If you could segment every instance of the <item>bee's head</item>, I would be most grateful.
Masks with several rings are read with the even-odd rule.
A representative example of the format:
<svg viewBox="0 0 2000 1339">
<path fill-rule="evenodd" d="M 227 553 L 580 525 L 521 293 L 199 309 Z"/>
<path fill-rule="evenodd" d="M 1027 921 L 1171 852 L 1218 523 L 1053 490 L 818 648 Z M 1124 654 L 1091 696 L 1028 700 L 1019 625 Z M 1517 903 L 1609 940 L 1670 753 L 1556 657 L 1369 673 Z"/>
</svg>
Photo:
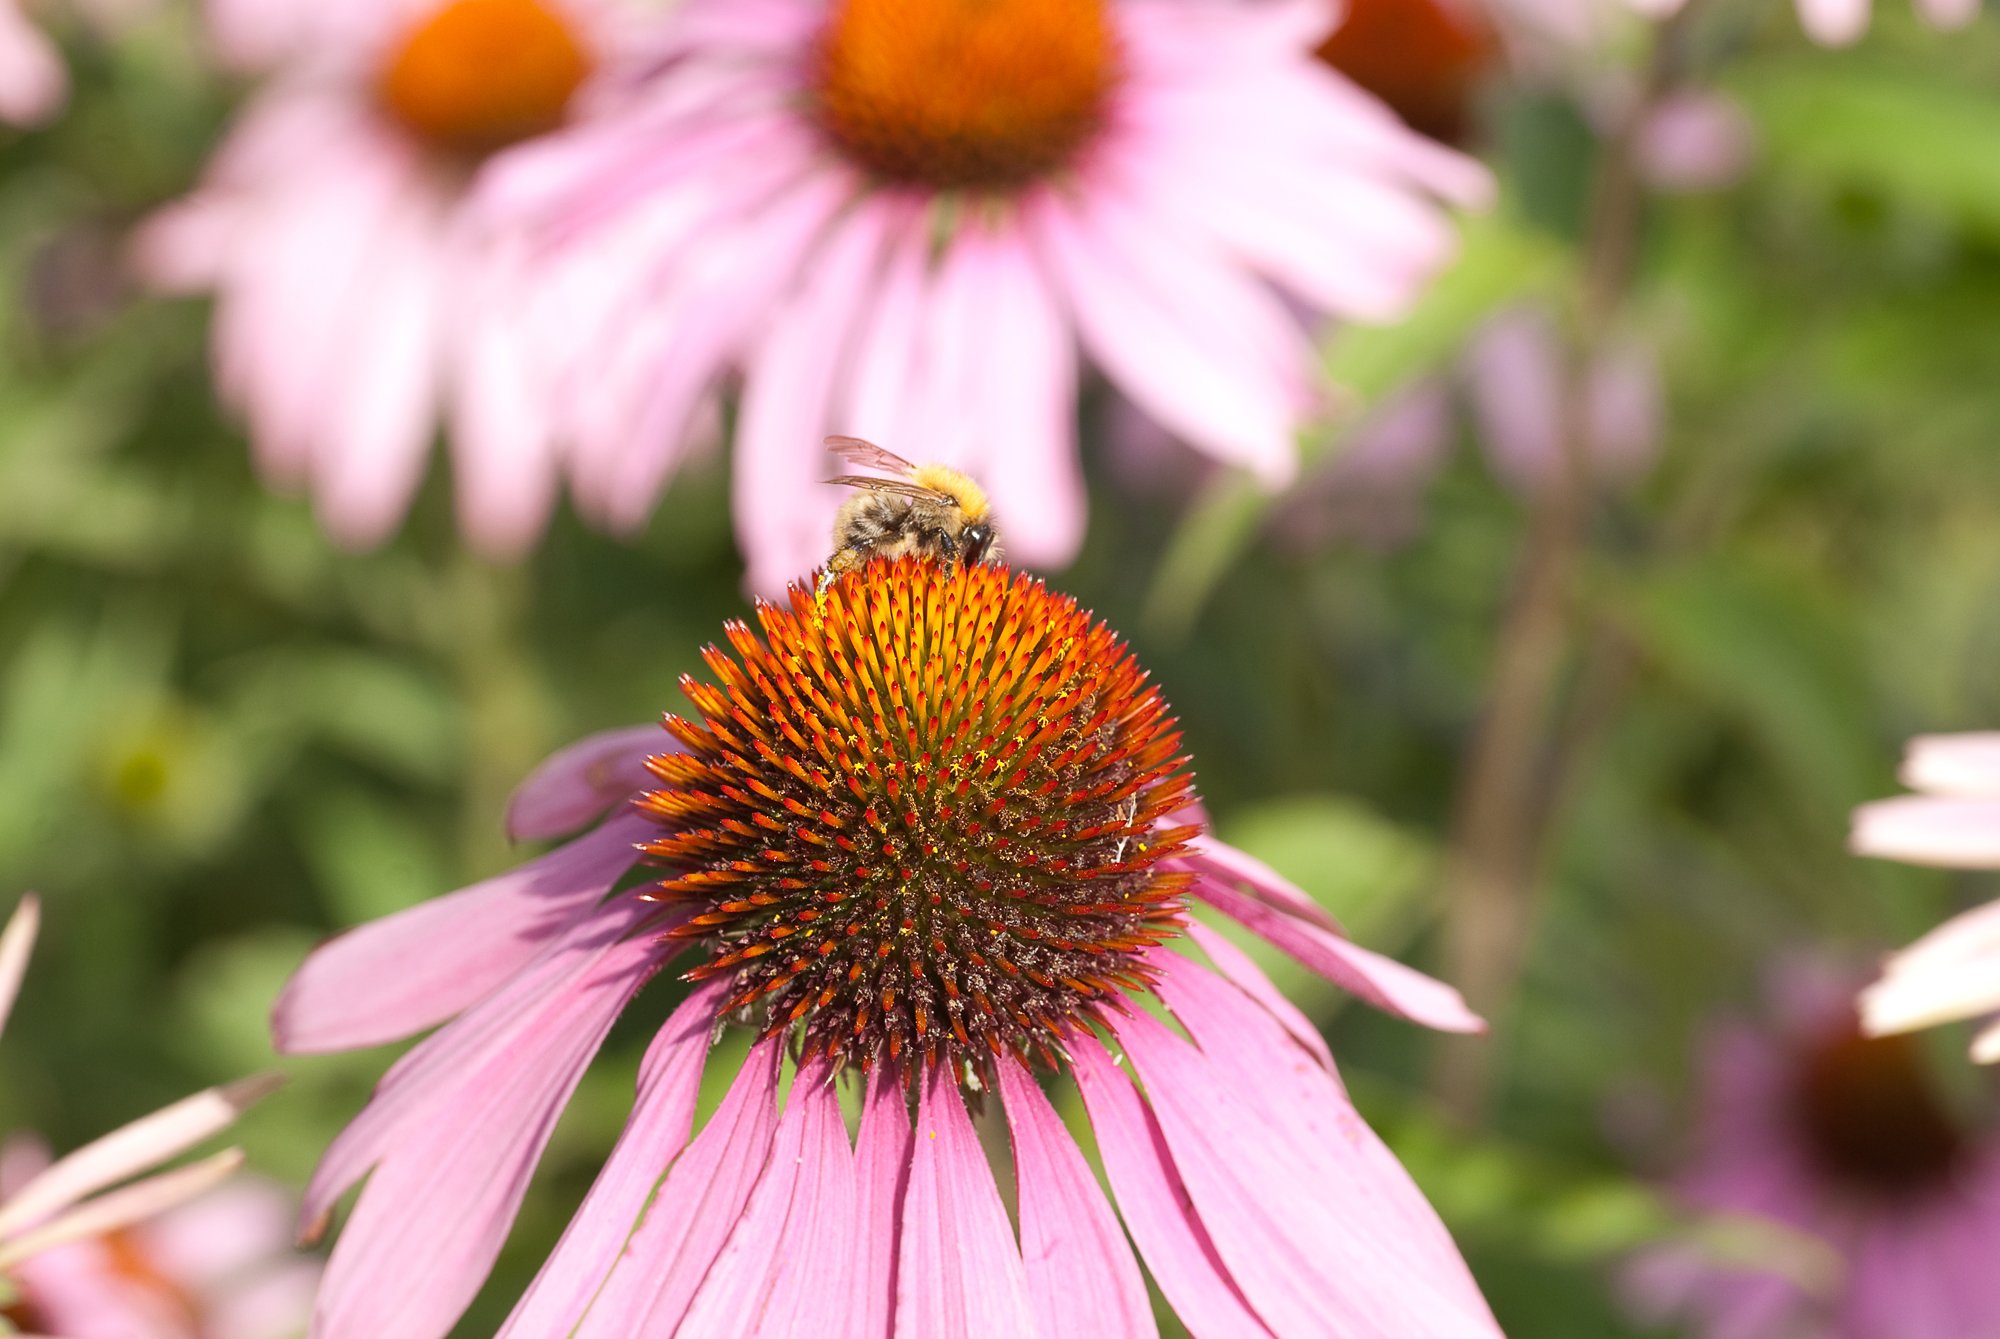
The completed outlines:
<svg viewBox="0 0 2000 1339">
<path fill-rule="evenodd" d="M 961 537 L 962 560 L 967 565 L 973 565 L 984 561 L 992 547 L 994 539 L 993 529 L 989 523 L 982 521 L 968 526 L 963 530 Z"/>
</svg>

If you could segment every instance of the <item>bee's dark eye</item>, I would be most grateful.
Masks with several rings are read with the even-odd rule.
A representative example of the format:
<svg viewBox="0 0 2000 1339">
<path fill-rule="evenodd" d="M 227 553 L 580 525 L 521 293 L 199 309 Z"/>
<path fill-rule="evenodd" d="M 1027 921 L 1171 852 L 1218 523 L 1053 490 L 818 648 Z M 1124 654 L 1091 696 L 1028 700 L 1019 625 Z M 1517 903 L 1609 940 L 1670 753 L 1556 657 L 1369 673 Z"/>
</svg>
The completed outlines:
<svg viewBox="0 0 2000 1339">
<path fill-rule="evenodd" d="M 994 538 L 991 527 L 983 523 L 969 526 L 964 530 L 961 537 L 963 562 L 969 565 L 983 562 Z"/>
</svg>

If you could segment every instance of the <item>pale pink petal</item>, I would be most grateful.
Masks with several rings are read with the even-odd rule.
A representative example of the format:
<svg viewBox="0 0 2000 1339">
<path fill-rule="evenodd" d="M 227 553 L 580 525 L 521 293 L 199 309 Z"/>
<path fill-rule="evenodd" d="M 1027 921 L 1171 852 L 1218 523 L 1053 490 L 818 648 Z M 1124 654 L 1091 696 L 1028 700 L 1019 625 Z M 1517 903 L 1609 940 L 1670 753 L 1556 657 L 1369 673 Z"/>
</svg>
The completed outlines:
<svg viewBox="0 0 2000 1339">
<path fill-rule="evenodd" d="M 1863 991 L 1859 998 L 1864 1027 L 1871 1034 L 1895 1033 L 2000 1011 L 2000 903 L 1993 903 L 1955 918 L 1890 961 L 1881 978 Z"/>
<path fill-rule="evenodd" d="M 486 995 L 592 908 L 639 857 L 635 848 L 654 828 L 634 814 L 618 818 L 547 855 L 491 879 L 351 930 L 315 950 L 287 985 L 273 1012 L 273 1035 L 280 1051 L 303 1053 L 352 1049 L 395 1040 L 442 1022 Z"/>
<path fill-rule="evenodd" d="M 852 211 L 825 241 L 807 269 L 804 286 L 778 315 L 747 370 L 733 466 L 732 495 L 738 535 L 748 558 L 747 586 L 758 592 L 776 593 L 823 561 L 828 554 L 832 496 L 818 475 L 836 378 L 846 363 L 848 346 L 873 291 L 894 217 L 891 211 L 865 204 Z"/>
<path fill-rule="evenodd" d="M 1980 0 L 1915 0 L 1915 8 L 1919 16 L 1933 27 L 1949 30 L 1967 26 L 1980 12 Z"/>
<path fill-rule="evenodd" d="M 1971 1057 L 1976 1063 L 1989 1064 L 2000 1062 L 2000 1020 L 1990 1024 L 1976 1034 L 1971 1049 Z"/>
<path fill-rule="evenodd" d="M 691 1130 L 703 1067 L 711 1044 L 717 1008 L 726 996 L 728 982 L 714 981 L 697 987 L 659 1030 L 641 1065 L 636 1098 L 626 1127 L 564 1233 L 501 1330 L 502 1339 L 527 1339 L 550 1334 L 568 1335 L 579 1324 L 628 1241 L 663 1174 L 681 1154 Z"/>
<path fill-rule="evenodd" d="M 1116 1064 L 1093 1038 L 1085 1035 L 1067 1042 L 1077 1081 L 1122 1218 L 1174 1313 L 1196 1339 L 1269 1339 L 1272 1333 L 1249 1307 L 1194 1208 L 1155 1119 Z"/>
<path fill-rule="evenodd" d="M 1203 249 L 1153 234 L 1153 223 L 1128 206 L 1107 197 L 1079 207 L 1042 195 L 1024 205 L 1024 220 L 1055 275 L 1088 351 L 1117 385 L 1152 416 L 1191 445 L 1255 472 L 1269 486 L 1287 482 L 1296 469 L 1295 418 L 1305 406 L 1304 339 L 1268 294 Z"/>
<path fill-rule="evenodd" d="M 505 263 L 495 255 L 481 255 L 463 267 L 476 273 L 461 276 L 457 303 L 441 318 L 455 323 L 449 337 L 456 355 L 448 390 L 458 521 L 471 546 L 489 557 L 512 560 L 526 551 L 540 535 L 555 504 L 558 477 L 550 390 L 544 369 L 534 355 L 525 296 L 503 271 Z M 480 243 L 468 240 L 457 245 L 471 252 Z"/>
<path fill-rule="evenodd" d="M 1334 1114 L 1342 1139 L 1332 1148 L 1315 1148 L 1300 1141 L 1314 1131 L 1292 1102 L 1246 1102 L 1218 1064 L 1147 1016 L 1115 1018 L 1114 1028 L 1138 1066 L 1175 1163 L 1223 1261 L 1260 1316 L 1284 1339 L 1415 1339 L 1499 1335 L 1455 1252 L 1435 1248 L 1443 1231 L 1392 1158 L 1348 1109 Z M 1301 1053 L 1298 1075 L 1323 1072 Z M 1279 1093 L 1290 1087 L 1274 1074 Z"/>
<path fill-rule="evenodd" d="M 1308 967 L 1378 1009 L 1445 1032 L 1483 1032 L 1484 1021 L 1468 1009 L 1460 993 L 1448 985 L 1364 948 L 1321 926 L 1274 909 L 1229 885 L 1208 880 L 1198 886 L 1196 896 Z"/>
<path fill-rule="evenodd" d="M 1684 192 L 1713 191 L 1729 188 L 1741 180 L 1751 164 L 1755 149 L 1755 133 L 1747 113 L 1733 98 L 1711 89 L 1671 92 L 1656 105 L 1640 125 L 1634 147 L 1635 159 L 1649 182 L 1659 189 Z"/>
<path fill-rule="evenodd" d="M 1047 569 L 1071 562 L 1082 543 L 1087 502 L 1076 450 L 1077 354 L 1074 337 L 1046 278 L 1033 256 L 1014 238 L 976 234 L 961 238 L 956 248 L 971 310 L 977 314 L 977 339 L 972 348 L 974 402 L 958 407 L 960 419 L 970 419 L 977 438 L 973 449 L 978 475 L 995 499 L 1008 558 Z"/>
<path fill-rule="evenodd" d="M 849 1301 L 854 1276 L 856 1188 L 853 1161 L 830 1066 L 820 1059 L 800 1066 L 772 1143 L 765 1172 L 675 1335 L 688 1339 L 844 1339 L 855 1321 Z"/>
<path fill-rule="evenodd" d="M 1951 796 L 2000 798 L 2000 732 L 1974 732 L 1957 734 L 1919 736 L 1910 740 L 1899 775 L 1904 784 L 1915 790 Z"/>
<path fill-rule="evenodd" d="M 0 1238 L 10 1237 L 100 1190 L 160 1164 L 232 1125 L 239 1115 L 282 1083 L 280 1076 L 262 1076 L 223 1087 L 205 1090 L 119 1128 L 60 1158 L 30 1179 L 0 1206 Z"/>
<path fill-rule="evenodd" d="M 1870 12 L 1870 0 L 1797 0 L 1797 9 L 1801 24 L 1811 38 L 1823 45 L 1836 46 L 1848 45 L 1858 40 L 1867 28 Z"/>
<path fill-rule="evenodd" d="M 247 1175 L 180 1209 L 133 1230 L 132 1246 L 162 1273 L 185 1285 L 208 1289 L 285 1252 L 290 1245 L 294 1204 L 290 1196 L 274 1184 Z"/>
<path fill-rule="evenodd" d="M 918 1112 L 908 1185 L 903 1206 L 895 1332 L 898 1339 L 1033 1339 L 1037 1335 L 1023 1264 L 987 1158 L 966 1114 L 955 1077 L 941 1065 L 926 1075 Z"/>
<path fill-rule="evenodd" d="M 232 1148 L 191 1164 L 126 1185 L 79 1204 L 18 1235 L 0 1233 L 0 1270 L 14 1270 L 25 1259 L 65 1244 L 98 1237 L 127 1228 L 203 1195 L 236 1173 L 245 1159 L 241 1150 Z"/>
<path fill-rule="evenodd" d="M 1033 1077 L 1020 1065 L 1004 1058 L 997 1067 L 1015 1154 L 1022 1258 L 1031 1303 L 1041 1335 L 1084 1334 L 1112 1339 L 1145 1338 L 1158 1335 L 1144 1282 L 1117 1218 L 1085 1160 Z"/>
<path fill-rule="evenodd" d="M 1863 804 L 1855 810 L 1849 846 L 1858 854 L 1948 868 L 2000 868 L 2000 798 L 1975 798 L 1904 796 Z"/>
<path fill-rule="evenodd" d="M 855 341 L 855 355 L 833 421 L 837 430 L 896 448 L 921 439 L 913 422 L 911 386 L 922 354 L 922 331 L 931 282 L 932 246 L 928 215 L 911 206 L 897 209 L 898 218 L 891 223 L 882 275 Z"/>
<path fill-rule="evenodd" d="M 1330 1072 L 1334 1069 L 1333 1058 L 1321 1032 L 1276 986 L 1248 955 L 1218 932 L 1197 921 L 1189 921 L 1187 931 L 1221 973 L 1269 1012 L 1289 1034 Z"/>
<path fill-rule="evenodd" d="M 38 932 L 40 919 L 40 902 L 34 894 L 27 894 L 21 898 L 0 935 L 0 1031 L 3 1031 L 17 997 Z"/>
<path fill-rule="evenodd" d="M 674 1334 L 717 1255 L 735 1227 L 769 1158 L 776 1118 L 776 1088 L 781 1050 L 775 1039 L 755 1046 L 718 1110 L 672 1168 L 576 1335 L 576 1339 L 629 1339 L 636 1335 Z"/>
<path fill-rule="evenodd" d="M 260 1272 L 253 1278 L 231 1286 L 225 1294 L 213 1300 L 208 1321 L 211 1333 L 203 1339 L 293 1339 L 305 1331 L 323 1271 L 316 1259 L 292 1259 Z"/>
<path fill-rule="evenodd" d="M 180 295 L 196 294 L 222 281 L 231 270 L 233 247 L 242 210 L 216 193 L 200 193 L 156 210 L 132 232 L 128 249 L 133 270 L 154 291 Z"/>
<path fill-rule="evenodd" d="M 18 125 L 36 125 L 50 118 L 64 103 L 68 87 L 67 74 L 53 45 L 22 13 L 17 0 L 0 0 L 0 119 Z"/>
<path fill-rule="evenodd" d="M 537 1162 L 568 1099 L 620 1011 L 659 964 L 660 952 L 641 936 L 597 949 L 586 970 L 539 1001 L 539 1007 L 485 1066 L 458 1071 L 421 1119 L 407 1124 L 375 1167 L 330 1257 L 315 1312 L 313 1333 L 321 1339 L 437 1339 L 447 1333 L 479 1289 L 507 1236 Z"/>
<path fill-rule="evenodd" d="M 871 1078 L 855 1150 L 857 1250 L 855 1284 L 859 1301 L 854 1339 L 892 1339 L 895 1333 L 901 1214 L 909 1177 L 912 1137 L 905 1094 L 895 1073 L 884 1068 Z"/>
<path fill-rule="evenodd" d="M 340 398 L 320 407 L 327 420 L 313 453 L 316 510 L 330 537 L 345 545 L 368 548 L 382 541 L 400 520 L 419 482 L 436 427 L 447 264 L 447 238 L 435 206 L 425 191 L 402 200 L 384 224 L 383 246 L 371 265 L 367 338 L 351 344 Z"/>
<path fill-rule="evenodd" d="M 677 740 L 657 724 L 601 731 L 564 747 L 541 763 L 515 790 L 507 803 L 506 830 L 513 840 L 540 840 L 567 834 L 596 819 L 613 806 L 657 784 L 644 763 L 651 756 L 681 751 Z"/>
</svg>

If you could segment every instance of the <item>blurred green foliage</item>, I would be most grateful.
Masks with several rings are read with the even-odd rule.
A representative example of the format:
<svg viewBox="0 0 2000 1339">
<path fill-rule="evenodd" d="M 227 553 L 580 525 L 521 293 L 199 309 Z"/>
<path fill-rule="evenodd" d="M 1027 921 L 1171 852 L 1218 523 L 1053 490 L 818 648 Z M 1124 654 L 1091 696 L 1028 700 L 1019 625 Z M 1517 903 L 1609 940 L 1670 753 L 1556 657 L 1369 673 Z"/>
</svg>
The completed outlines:
<svg viewBox="0 0 2000 1339">
<path fill-rule="evenodd" d="M 2000 258 L 2000 22 L 1944 42 L 1889 13 L 1855 53 L 1807 51 L 1787 13 L 1697 28 L 1694 62 L 1743 101 L 1760 137 L 1752 176 L 1731 192 L 1650 199 L 1626 323 L 1659 350 L 1667 382 L 1667 449 L 1655 475 L 1594 517 L 1579 621 L 1617 672 L 1605 719 L 1577 748 L 1520 995 L 1496 1027 L 1503 1087 L 1489 1128 L 1456 1130 L 1421 1098 L 1430 1040 L 1264 958 L 1331 1032 L 1356 1092 L 1454 1225 L 1512 1334 L 1634 1335 L 1613 1301 L 1616 1261 L 1635 1244 L 1690 1230 L 1646 1187 L 1673 1147 L 1698 1028 L 1719 1007 L 1749 1004 L 1772 953 L 1804 944 L 1863 954 L 1906 940 L 1972 895 L 1967 882 L 1848 858 L 1841 843 L 1850 806 L 1893 789 L 1892 761 L 1911 732 L 2000 725 Z M 741 599 L 719 464 L 691 471 L 643 537 L 619 544 L 562 517 L 532 561 L 501 570 L 463 556 L 452 537 L 442 464 L 402 537 L 374 555 L 329 548 L 302 502 L 265 493 L 207 387 L 202 312 L 140 300 L 119 276 L 123 227 L 191 180 L 228 107 L 176 12 L 111 43 L 74 33 L 75 109 L 46 132 L 0 137 L 0 890 L 45 893 L 48 930 L 0 1056 L 0 1126 L 34 1126 L 67 1146 L 200 1085 L 273 1065 L 262 1020 L 279 983 L 316 938 L 512 864 L 498 821 L 508 789 L 543 753 L 583 732 L 655 717 Z M 1223 835 L 1287 871 L 1378 949 L 1425 961 L 1456 770 L 1478 710 L 1524 517 L 1466 440 L 1431 491 L 1422 530 L 1394 550 L 1336 544 L 1306 555 L 1262 539 L 1272 501 L 1227 478 L 1193 494 L 1126 495 L 1092 450 L 1094 513 L 1086 555 L 1057 581 L 1127 632 L 1183 717 L 1201 788 Z M 1560 98 L 1496 92 L 1490 149 L 1506 187 L 1500 212 L 1470 224 L 1465 259 L 1408 325 L 1338 334 L 1326 357 L 1362 407 L 1449 365 L 1481 319 L 1524 294 L 1560 296 L 1573 281 L 1590 138 Z M 462 1332 L 487 1333 L 563 1223 L 621 1120 L 656 999 L 634 1011 L 574 1105 L 493 1287 Z M 366 1095 L 382 1056 L 285 1062 L 296 1084 L 247 1123 L 255 1163 L 295 1182 Z M 1637 1133 L 1609 1120 L 1623 1097 L 1659 1117 Z M 1341 449 L 1332 427 L 1308 452 Z"/>
</svg>

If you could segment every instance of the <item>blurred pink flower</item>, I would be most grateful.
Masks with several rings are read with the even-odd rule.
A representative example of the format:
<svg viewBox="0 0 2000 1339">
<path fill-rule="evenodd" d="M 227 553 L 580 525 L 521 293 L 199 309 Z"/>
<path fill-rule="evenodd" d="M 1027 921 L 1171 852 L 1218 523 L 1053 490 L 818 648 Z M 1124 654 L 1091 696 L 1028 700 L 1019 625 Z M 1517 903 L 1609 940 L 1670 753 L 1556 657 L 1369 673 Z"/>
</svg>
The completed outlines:
<svg viewBox="0 0 2000 1339">
<path fill-rule="evenodd" d="M 233 1174 L 242 1162 L 242 1153 L 234 1148 L 170 1171 L 154 1172 L 161 1164 L 228 1127 L 241 1112 L 272 1089 L 274 1080 L 262 1078 L 204 1091 L 129 1124 L 53 1162 L 20 1142 L 9 1146 L 0 1169 L 0 1294 L 12 1286 L 50 1327 L 73 1339 L 97 1339 L 115 1332 L 79 1324 L 110 1313 L 84 1307 L 103 1298 L 75 1293 L 76 1308 L 65 1309 L 80 1261 L 111 1250 L 132 1234 L 155 1232 L 163 1244 L 172 1236 L 160 1215 L 190 1211 L 186 1206 Z M 39 902 L 25 896 L 0 933 L 0 1029 L 12 1010 L 39 927 Z M 150 1339 L 179 1331 L 136 1330 L 116 1329 L 119 1339 Z M 19 1301 L 0 1295 L 0 1308 L 11 1308 Z"/>
<path fill-rule="evenodd" d="M 1683 1315 L 1703 1339 L 1963 1339 L 2000 1334 L 2000 1280 L 1992 1271 L 1992 1245 L 2000 1239 L 2000 1130 L 1969 1125 L 1947 1104 L 1908 1038 L 1865 1038 L 1858 1029 L 1848 977 L 1797 970 L 1777 983 L 1771 1018 L 1756 1026 L 1740 1022 L 1716 1033 L 1702 1052 L 1697 1149 L 1676 1188 L 1691 1208 L 1773 1222 L 1830 1247 L 1838 1275 L 1811 1289 L 1759 1258 L 1730 1266 L 1680 1247 L 1657 1250 L 1638 1262 L 1630 1277 L 1635 1301 L 1655 1319 Z"/>
<path fill-rule="evenodd" d="M 1851 844 L 1858 854 L 1951 868 L 2000 869 L 2000 733 L 1921 736 L 1911 741 L 1900 776 L 1918 794 L 1874 802 L 1856 809 Z M 1870 1032 L 1893 1033 L 2000 1012 L 2000 901 L 1961 914 L 1889 959 L 1881 977 L 1861 994 L 1863 1017 Z M 1974 1038 L 1973 1057 L 1984 1064 L 2000 1061 L 2000 1024 L 1997 1020 Z"/>
<path fill-rule="evenodd" d="M 1314 902 L 1263 865 L 1203 834 L 1166 709 L 1110 630 L 1024 573 L 878 559 L 814 595 L 757 610 L 763 636 L 736 622 L 706 660 L 721 688 L 683 681 L 697 714 L 662 731 L 614 732 L 566 749 L 524 784 L 510 814 L 516 837 L 547 838 L 613 816 L 524 867 L 350 932 L 313 953 L 277 1004 L 275 1033 L 286 1051 L 355 1049 L 439 1027 L 397 1062 L 319 1168 L 306 1199 L 309 1222 L 367 1178 L 330 1260 L 313 1331 L 323 1339 L 433 1339 L 449 1330 L 493 1263 L 558 1116 L 614 1021 L 649 977 L 666 970 L 695 983 L 652 1040 L 628 1125 L 578 1212 L 501 1333 L 511 1339 L 660 1335 L 969 1339 L 1154 1336 L 1152 1306 L 1127 1231 L 1163 1295 L 1195 1333 L 1355 1339 L 1473 1339 L 1498 1333 L 1446 1230 L 1347 1098 L 1321 1034 L 1230 941 L 1185 914 L 1196 900 L 1381 1008 L 1447 1030 L 1480 1026 L 1451 989 L 1353 944 Z M 760 1030 L 719 1109 L 690 1141 L 704 1067 L 729 1024 Z M 1035 1069 L 1067 1072 L 1079 1086 L 1117 1209 L 1045 1095 Z M 1011 1132 L 1019 1239 L 965 1100 L 994 1132 Z M 840 1113 L 843 1081 L 865 1104 L 852 1144 Z M 645 853 L 657 882 L 634 889 L 627 877 Z M 1161 1003 L 1185 1035 L 1135 1004 Z"/>
<path fill-rule="evenodd" d="M 1482 167 L 1405 129 L 1387 109 L 1311 57 L 1337 9 L 1318 0 L 1243 5 L 1233 0 L 926 0 L 690 0 L 668 19 L 658 58 L 620 96 L 619 109 L 510 159 L 484 192 L 492 216 L 539 232 L 567 255 L 572 279 L 548 319 L 570 337 L 565 401 L 576 408 L 575 491 L 584 510 L 620 527 L 643 521 L 679 460 L 689 417 L 732 371 L 743 376 L 733 484 L 737 525 L 754 588 L 771 591 L 824 556 L 836 495 L 823 488 L 822 434 L 848 431 L 972 470 L 994 495 L 1012 554 L 1040 566 L 1068 560 L 1085 523 L 1073 436 L 1079 350 L 1149 413 L 1199 450 L 1279 484 L 1295 469 L 1294 429 L 1317 406 L 1318 358 L 1283 293 L 1346 319 L 1395 320 L 1453 250 L 1456 235 L 1438 201 L 1483 202 L 1492 188 Z"/>
<path fill-rule="evenodd" d="M 1475 335 L 1464 356 L 1466 386 L 1482 448 L 1497 477 L 1518 494 L 1532 494 L 1553 486 L 1564 468 L 1564 345 L 1549 315 L 1537 307 L 1517 307 L 1491 320 Z M 1589 478 L 1599 485 L 1629 485 L 1649 470 L 1658 449 L 1662 412 L 1657 368 L 1648 349 L 1623 342 L 1595 350 L 1582 376 L 1583 428 L 1587 434 Z"/>
<path fill-rule="evenodd" d="M 246 1176 L 131 1228 L 53 1248 L 24 1262 L 13 1272 L 20 1296 L 13 1310 L 28 1330 L 75 1339 L 287 1339 L 304 1334 L 320 1266 L 291 1251 L 293 1200 L 273 1184 Z M 47 1153 L 34 1141 L 16 1137 L 0 1153 L 0 1194 L 47 1165 Z"/>
<path fill-rule="evenodd" d="M 23 13 L 20 0 L 0 0 L 0 120 L 19 126 L 34 126 L 47 120 L 59 110 L 67 96 L 68 80 L 61 58 L 51 42 Z"/>
<path fill-rule="evenodd" d="M 398 0 L 310 6 L 287 0 L 213 0 L 218 44 L 236 60 L 283 60 L 283 70 L 253 98 L 195 194 L 155 216 L 136 240 L 139 268 L 162 289 L 215 293 L 214 355 L 220 394 L 246 418 L 263 474 L 278 487 L 311 489 L 326 530 L 345 545 L 372 546 L 397 526 L 419 484 L 441 418 L 449 423 L 460 524 L 475 546 L 493 556 L 515 555 L 538 537 L 554 501 L 559 467 L 526 296 L 538 280 L 532 259 L 471 223 L 463 204 L 476 183 L 516 144 L 563 123 L 597 71 L 621 46 L 621 12 L 600 0 Z"/>
<path fill-rule="evenodd" d="M 1740 182 L 1754 158 L 1755 134 L 1748 116 L 1735 99 L 1713 90 L 1683 90 L 1664 97 L 1651 110 L 1640 127 L 1634 150 L 1639 169 L 1653 188 L 1671 192 L 1706 192 L 1726 189 Z"/>
</svg>

